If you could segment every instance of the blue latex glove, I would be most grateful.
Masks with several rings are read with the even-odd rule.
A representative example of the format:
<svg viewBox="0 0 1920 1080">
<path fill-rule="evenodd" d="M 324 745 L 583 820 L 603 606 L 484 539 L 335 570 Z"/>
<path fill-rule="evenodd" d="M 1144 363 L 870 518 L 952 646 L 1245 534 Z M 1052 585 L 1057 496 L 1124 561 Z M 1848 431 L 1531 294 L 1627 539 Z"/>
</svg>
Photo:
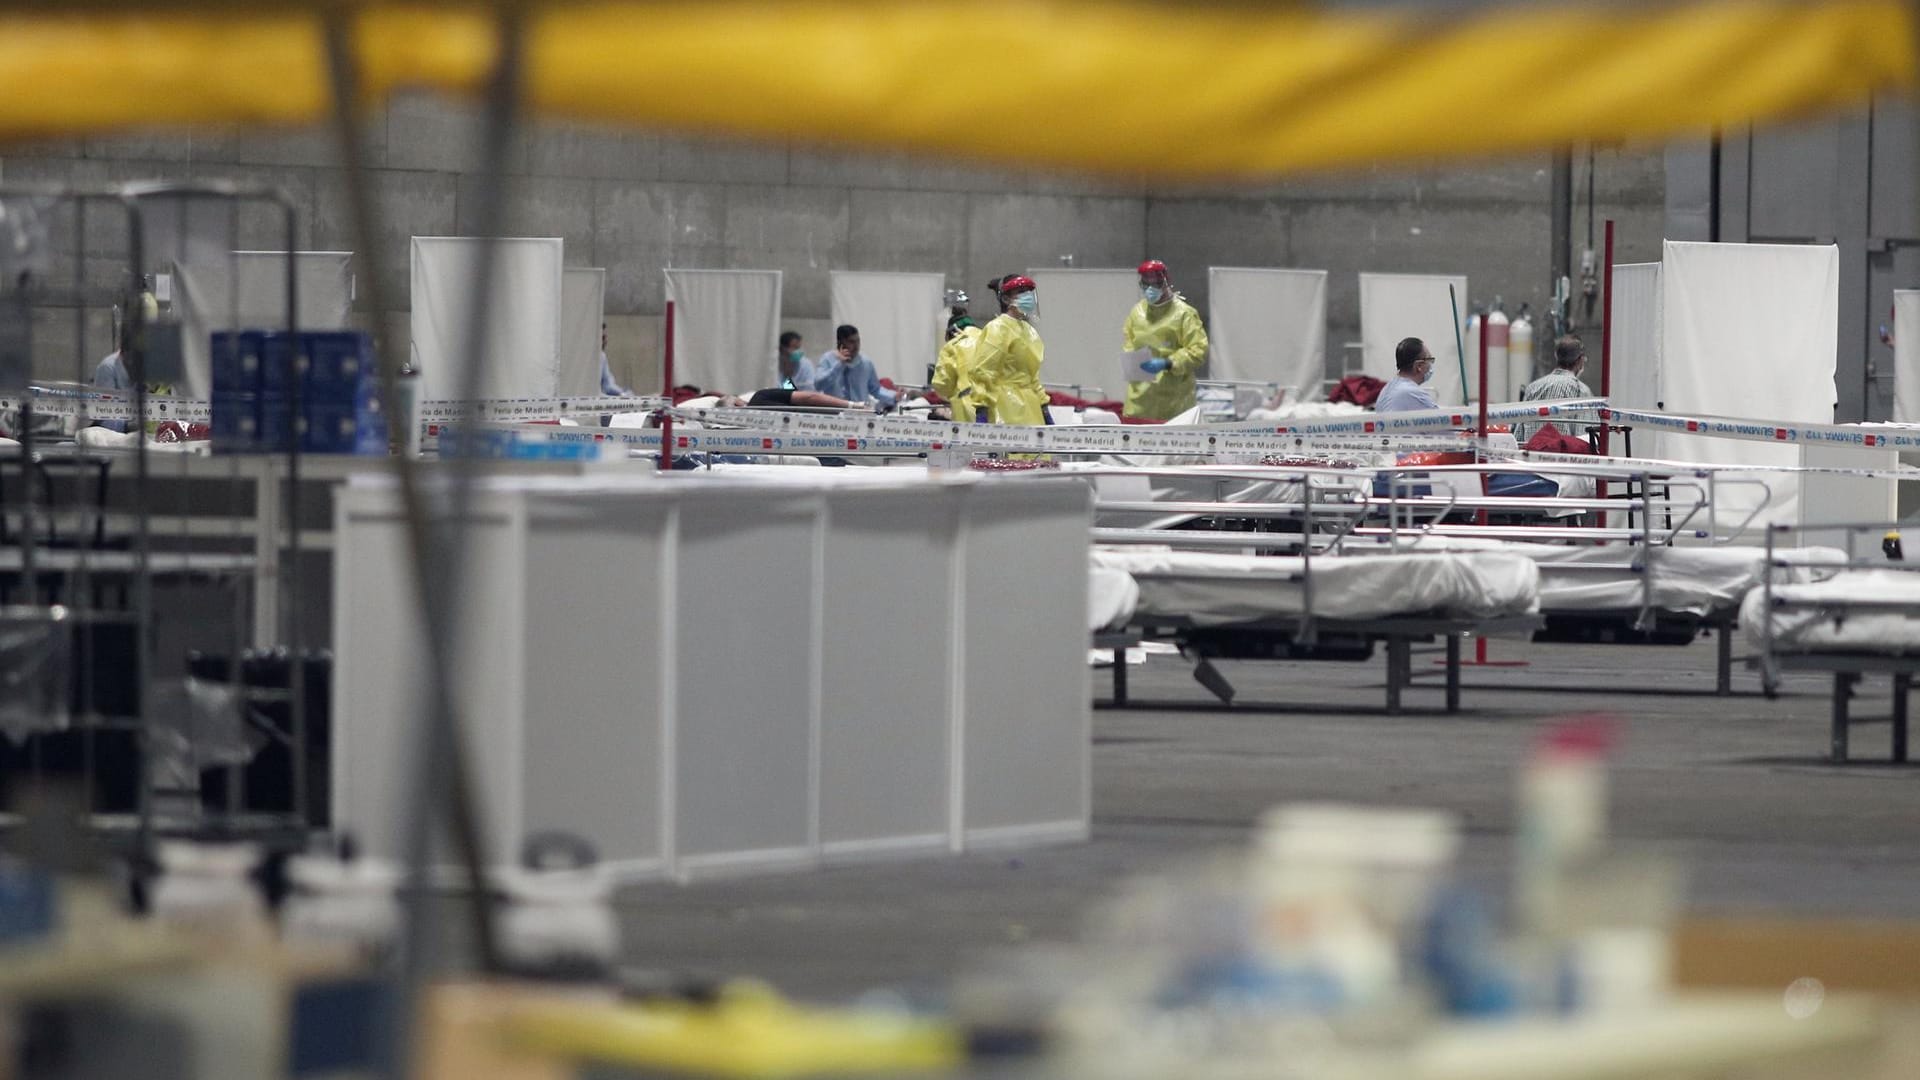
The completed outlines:
<svg viewBox="0 0 1920 1080">
<path fill-rule="evenodd" d="M 1170 369 L 1171 363 L 1167 358 L 1156 357 L 1143 362 L 1141 366 L 1143 370 L 1157 375 Z"/>
</svg>

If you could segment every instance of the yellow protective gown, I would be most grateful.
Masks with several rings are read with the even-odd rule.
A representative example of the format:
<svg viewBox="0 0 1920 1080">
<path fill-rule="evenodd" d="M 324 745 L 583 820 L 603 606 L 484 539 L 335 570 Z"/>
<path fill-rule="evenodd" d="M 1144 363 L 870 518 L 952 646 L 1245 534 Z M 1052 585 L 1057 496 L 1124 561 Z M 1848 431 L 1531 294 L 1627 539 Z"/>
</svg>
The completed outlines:
<svg viewBox="0 0 1920 1080">
<path fill-rule="evenodd" d="M 931 383 L 933 389 L 950 404 L 955 421 L 970 422 L 975 421 L 977 407 L 991 407 L 990 387 L 980 379 L 976 357 L 983 330 L 969 326 L 941 345 Z"/>
<path fill-rule="evenodd" d="M 1001 314 L 986 325 L 974 354 L 975 381 L 983 385 L 990 402 L 991 422 L 1012 425 L 1041 425 L 1045 423 L 1046 392 L 1041 385 L 1039 373 L 1043 358 L 1044 346 L 1039 332 L 1030 324 L 1010 314 Z"/>
<path fill-rule="evenodd" d="M 1155 309 L 1143 299 L 1131 310 L 1123 325 L 1124 351 L 1148 348 L 1154 356 L 1168 359 L 1172 365 L 1149 382 L 1129 383 L 1124 415 L 1167 420 L 1195 406 L 1195 378 L 1207 355 L 1208 339 L 1199 313 L 1177 293 L 1168 301 Z"/>
</svg>

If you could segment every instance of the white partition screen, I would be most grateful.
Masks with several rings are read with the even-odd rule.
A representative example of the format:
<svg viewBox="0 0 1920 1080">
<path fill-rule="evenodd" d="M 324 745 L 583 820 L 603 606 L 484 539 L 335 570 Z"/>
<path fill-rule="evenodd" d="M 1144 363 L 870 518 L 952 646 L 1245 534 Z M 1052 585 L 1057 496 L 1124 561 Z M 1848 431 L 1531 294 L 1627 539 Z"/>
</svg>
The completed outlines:
<svg viewBox="0 0 1920 1080">
<path fill-rule="evenodd" d="M 1894 295 L 1894 331 L 1895 397 L 1893 421 L 1903 423 L 1920 423 L 1920 290 L 1895 290 Z"/>
<path fill-rule="evenodd" d="M 1445 406 L 1477 400 L 1478 354 L 1470 342 L 1464 359 L 1458 347 L 1468 309 L 1467 277 L 1454 275 L 1359 273 L 1363 372 L 1389 381 L 1395 373 L 1395 348 L 1404 337 L 1420 337 L 1437 360 L 1428 386 L 1437 401 Z"/>
<path fill-rule="evenodd" d="M 584 396 L 599 394 L 599 367 L 601 328 L 604 322 L 604 298 L 606 271 L 600 268 L 567 268 L 563 271 L 561 334 L 556 392 L 563 396 Z"/>
<path fill-rule="evenodd" d="M 1667 242 L 1664 246 L 1661 279 L 1661 399 L 1669 411 L 1811 423 L 1831 423 L 1833 418 L 1838 316 L 1838 252 L 1835 246 Z M 1766 504 L 1758 521 L 1799 521 L 1798 479 L 1785 473 L 1759 476 L 1769 487 L 1720 485 L 1715 524 L 1725 527 L 1744 521 L 1765 495 Z M 1661 438 L 1661 454 L 1685 460 L 1726 464 L 1797 465 L 1801 460 L 1798 446 L 1671 435 Z"/>
<path fill-rule="evenodd" d="M 916 385 L 926 381 L 928 365 L 934 362 L 943 334 L 945 277 L 941 273 L 831 272 L 831 318 L 835 325 L 852 324 L 860 330 L 863 354 L 873 361 L 880 376 Z"/>
<path fill-rule="evenodd" d="M 427 400 L 458 399 L 464 392 L 469 364 L 484 356 L 485 367 L 479 393 L 482 398 L 545 397 L 556 394 L 562 293 L 563 241 L 559 238 L 503 238 L 496 241 L 495 287 L 487 298 L 479 295 L 477 277 L 483 240 L 464 237 L 413 237 L 411 255 L 412 310 L 411 323 L 413 364 L 420 373 L 422 396 Z M 477 354 L 462 354 L 475 303 L 485 305 Z"/>
<path fill-rule="evenodd" d="M 666 300 L 675 304 L 675 383 L 746 396 L 775 382 L 774 356 L 780 327 L 782 276 L 780 271 L 666 269 Z"/>
<path fill-rule="evenodd" d="M 1120 366 L 1123 324 L 1133 305 L 1140 299 L 1137 273 L 1133 270 L 1052 270 L 1028 270 L 1037 285 L 1039 309 L 1038 327 L 1046 345 L 1041 378 L 1045 383 L 1081 386 L 1084 396 L 1123 400 L 1126 388 Z M 995 310 L 998 304 L 990 298 L 988 310 Z"/>
<path fill-rule="evenodd" d="M 183 394 L 204 398 L 211 393 L 210 350 L 212 333 L 236 329 L 285 329 L 287 317 L 286 299 L 287 257 L 285 252 L 239 251 L 227 258 L 201 262 L 173 262 L 173 310 L 182 323 Z M 354 294 L 354 282 L 350 252 L 297 252 L 293 255 L 297 288 L 297 327 L 302 330 L 337 330 L 349 328 Z"/>
<path fill-rule="evenodd" d="M 1627 408 L 1661 409 L 1660 334 L 1661 263 L 1618 264 L 1613 268 L 1612 331 L 1609 361 L 1610 399 Z M 1596 392 L 1600 391 L 1597 342 L 1588 342 L 1589 362 L 1585 380 Z"/>
<path fill-rule="evenodd" d="M 1315 270 L 1212 267 L 1209 272 L 1209 374 L 1214 379 L 1277 382 L 1294 387 L 1293 400 L 1317 399 L 1321 393 L 1325 374 L 1327 271 Z"/>
</svg>

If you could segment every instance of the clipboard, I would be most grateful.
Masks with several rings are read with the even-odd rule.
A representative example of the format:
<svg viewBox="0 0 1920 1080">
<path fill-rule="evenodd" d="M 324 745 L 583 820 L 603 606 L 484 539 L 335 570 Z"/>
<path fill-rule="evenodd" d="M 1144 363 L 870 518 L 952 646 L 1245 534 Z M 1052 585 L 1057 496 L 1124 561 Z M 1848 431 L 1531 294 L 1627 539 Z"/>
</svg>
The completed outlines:
<svg viewBox="0 0 1920 1080">
<path fill-rule="evenodd" d="M 1153 358 L 1151 351 L 1145 348 L 1141 348 L 1121 355 L 1120 360 L 1125 380 L 1129 383 L 1151 382 L 1157 378 L 1158 373 L 1144 369 L 1143 365 Z"/>
</svg>

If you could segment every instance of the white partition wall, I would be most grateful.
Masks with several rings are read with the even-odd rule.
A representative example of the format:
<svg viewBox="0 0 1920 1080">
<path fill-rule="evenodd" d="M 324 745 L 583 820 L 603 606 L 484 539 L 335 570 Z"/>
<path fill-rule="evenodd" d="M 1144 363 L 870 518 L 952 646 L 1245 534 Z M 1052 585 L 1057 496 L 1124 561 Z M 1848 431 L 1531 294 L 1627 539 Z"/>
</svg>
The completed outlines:
<svg viewBox="0 0 1920 1080">
<path fill-rule="evenodd" d="M 548 397 L 557 389 L 564 252 L 560 238 L 503 238 L 495 241 L 495 286 L 490 297 L 479 297 L 476 286 L 483 240 L 466 237 L 413 237 L 411 251 L 411 311 L 412 361 L 420 375 L 423 399 L 458 399 L 464 392 L 468 366 L 483 355 L 486 364 L 479 397 Z M 477 354 L 463 353 L 475 303 L 485 305 Z"/>
<path fill-rule="evenodd" d="M 1026 272 L 1037 284 L 1039 315 L 1037 324 L 1046 346 L 1041 376 L 1044 383 L 1078 385 L 1085 389 L 1100 388 L 1109 399 L 1124 399 L 1126 388 L 1121 370 L 1122 328 L 1129 311 L 1140 299 L 1137 273 L 1133 269 L 1098 270 L 1031 269 Z M 988 311 L 997 310 L 997 301 L 988 298 Z"/>
<path fill-rule="evenodd" d="M 1920 423 L 1920 290 L 1895 290 L 1893 312 L 1895 384 L 1895 404 L 1892 420 L 1902 423 Z"/>
<path fill-rule="evenodd" d="M 286 287 L 288 260 L 285 252 L 237 251 L 228 260 L 216 259 L 203 263 L 173 262 L 173 311 L 182 323 L 183 394 L 204 398 L 211 393 L 210 350 L 212 333 L 237 329 L 284 329 L 287 320 Z M 354 282 L 351 252 L 295 252 L 293 257 L 297 294 L 297 325 L 300 330 L 338 330 L 350 327 Z"/>
<path fill-rule="evenodd" d="M 584 396 L 599 394 L 599 378 L 606 271 L 600 268 L 567 268 L 563 270 L 561 332 L 556 393 L 562 396 Z"/>
<path fill-rule="evenodd" d="M 782 275 L 780 271 L 669 269 L 665 270 L 665 299 L 675 305 L 675 383 L 745 396 L 775 383 L 774 355 L 780 330 Z"/>
<path fill-rule="evenodd" d="M 586 836 L 624 878 L 787 867 L 915 850 L 932 852 L 1085 838 L 1089 811 L 1090 694 L 1085 656 L 1089 487 L 1073 479 L 940 477 L 902 470 L 793 470 L 791 479 L 632 475 L 495 481 L 476 493 L 469 523 L 474 568 L 455 662 L 495 859 L 508 858 L 531 832 L 558 828 Z M 336 503 L 334 821 L 381 855 L 394 852 L 405 802 L 402 771 L 419 718 L 420 630 L 412 608 L 399 502 L 385 478 L 351 486 Z M 889 603 L 873 603 L 876 582 L 885 582 Z"/>
<path fill-rule="evenodd" d="M 1609 380 L 1610 400 L 1628 408 L 1661 409 L 1661 354 L 1660 317 L 1661 263 L 1620 264 L 1613 267 L 1612 331 Z M 1598 358 L 1599 342 L 1588 342 L 1589 359 L 1585 380 L 1596 393 L 1600 391 Z"/>
<path fill-rule="evenodd" d="M 1838 316 L 1838 252 L 1835 246 L 1667 242 L 1664 246 L 1661 276 L 1661 399 L 1668 411 L 1813 423 L 1833 422 Z M 1797 446 L 1670 435 L 1659 440 L 1663 456 L 1721 464 L 1797 465 L 1801 457 Z M 1759 521 L 1800 521 L 1798 482 L 1791 474 L 1763 477 L 1769 488 Z M 1745 520 L 1764 497 L 1757 487 L 1722 488 L 1716 510 L 1716 524 L 1729 525 Z"/>
<path fill-rule="evenodd" d="M 913 385 L 923 384 L 943 337 L 945 278 L 944 274 L 834 271 L 830 274 L 831 320 L 835 325 L 854 324 L 861 332 L 862 352 L 873 362 L 880 376 Z"/>
<path fill-rule="evenodd" d="M 1321 397 L 1325 375 L 1327 272 L 1317 270 L 1212 267 L 1209 271 L 1209 375 L 1214 379 L 1278 382 L 1295 388 L 1294 400 L 1306 400 Z"/>
<path fill-rule="evenodd" d="M 1363 372 L 1387 381 L 1395 374 L 1395 347 L 1406 337 L 1421 337 L 1437 360 L 1428 388 L 1443 406 L 1478 400 L 1478 354 L 1475 344 L 1466 343 L 1465 383 L 1462 379 L 1462 358 L 1456 343 L 1469 311 L 1467 277 L 1454 275 L 1359 273 Z M 1449 294 L 1450 285 L 1458 302 L 1458 323 Z"/>
</svg>

